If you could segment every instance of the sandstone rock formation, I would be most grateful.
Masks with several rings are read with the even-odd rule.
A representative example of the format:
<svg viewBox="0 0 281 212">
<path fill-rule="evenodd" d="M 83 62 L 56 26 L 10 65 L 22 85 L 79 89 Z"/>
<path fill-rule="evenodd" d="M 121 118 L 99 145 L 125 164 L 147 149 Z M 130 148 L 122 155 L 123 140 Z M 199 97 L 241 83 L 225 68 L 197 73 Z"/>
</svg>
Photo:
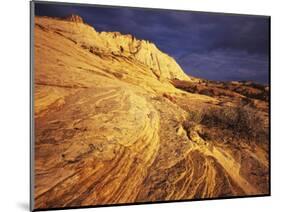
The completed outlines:
<svg viewBox="0 0 281 212">
<path fill-rule="evenodd" d="M 230 83 L 214 82 L 192 78 L 186 75 L 174 59 L 159 50 L 153 43 L 137 39 L 131 35 L 123 35 L 117 32 L 98 32 L 75 14 L 66 19 L 43 17 L 35 17 L 35 68 L 34 72 L 35 126 L 35 208 L 77 207 L 82 206 L 185 199 L 267 194 L 269 190 L 268 119 L 268 89 L 264 86 L 244 82 Z"/>
<path fill-rule="evenodd" d="M 83 18 L 79 16 L 74 14 L 71 14 L 71 15 L 65 18 L 65 20 L 66 20 L 78 23 L 84 23 L 83 19 L 81 19 Z"/>
</svg>

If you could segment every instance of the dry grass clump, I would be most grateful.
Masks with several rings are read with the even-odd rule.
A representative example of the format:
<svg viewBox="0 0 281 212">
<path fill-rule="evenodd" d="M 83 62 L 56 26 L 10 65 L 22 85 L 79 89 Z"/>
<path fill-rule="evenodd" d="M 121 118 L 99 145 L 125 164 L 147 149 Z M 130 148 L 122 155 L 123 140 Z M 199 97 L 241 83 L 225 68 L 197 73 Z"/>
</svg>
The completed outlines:
<svg viewBox="0 0 281 212">
<path fill-rule="evenodd" d="M 268 129 L 264 124 L 264 120 L 262 116 L 258 112 L 251 109 L 247 107 L 242 107 L 227 107 L 202 109 L 197 111 L 189 111 L 189 117 L 183 124 L 184 130 L 189 130 L 199 125 L 203 125 L 209 128 L 219 128 L 232 131 L 236 134 L 236 136 L 252 139 L 261 140 L 267 139 L 269 133 Z"/>
<path fill-rule="evenodd" d="M 182 125 L 186 132 L 189 132 L 196 129 L 198 130 L 200 127 L 200 125 L 204 117 L 205 112 L 204 111 L 203 109 L 200 109 L 196 111 L 190 110 L 188 112 L 189 116 L 188 119 L 183 122 Z"/>
<path fill-rule="evenodd" d="M 236 133 L 240 136 L 257 139 L 262 138 L 268 137 L 268 129 L 264 125 L 264 121 L 261 115 L 257 112 L 249 108 L 245 107 L 225 107 L 221 108 L 211 109 L 206 113 L 205 113 L 201 123 L 205 125 L 210 127 L 217 126 L 223 128 L 229 129 Z"/>
</svg>

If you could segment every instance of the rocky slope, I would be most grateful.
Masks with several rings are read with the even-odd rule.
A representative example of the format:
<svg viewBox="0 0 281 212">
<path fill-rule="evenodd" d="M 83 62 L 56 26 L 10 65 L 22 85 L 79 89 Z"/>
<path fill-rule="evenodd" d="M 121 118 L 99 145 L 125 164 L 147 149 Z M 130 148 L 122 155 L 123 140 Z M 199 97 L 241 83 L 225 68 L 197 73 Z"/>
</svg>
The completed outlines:
<svg viewBox="0 0 281 212">
<path fill-rule="evenodd" d="M 86 23 L 78 16 L 73 15 L 65 19 L 42 17 L 35 17 L 35 87 L 34 91 L 35 111 L 35 208 L 75 207 L 93 205 L 186 199 L 265 194 L 269 193 L 268 172 L 268 88 L 245 82 L 224 83 L 195 79 L 187 76 L 173 58 L 162 52 L 152 43 L 137 39 L 131 35 L 123 35 L 117 32 L 98 32 Z"/>
</svg>

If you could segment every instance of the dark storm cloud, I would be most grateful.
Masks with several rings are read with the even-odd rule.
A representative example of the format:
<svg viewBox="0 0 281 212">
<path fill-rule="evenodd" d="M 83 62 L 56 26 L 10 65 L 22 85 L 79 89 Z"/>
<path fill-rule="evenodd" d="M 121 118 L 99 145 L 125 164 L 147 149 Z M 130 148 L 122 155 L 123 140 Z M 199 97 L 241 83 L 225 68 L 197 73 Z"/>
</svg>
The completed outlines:
<svg viewBox="0 0 281 212">
<path fill-rule="evenodd" d="M 246 52 L 239 51 L 235 52 L 232 50 L 219 50 L 215 51 L 211 51 L 206 53 L 192 53 L 187 57 L 180 60 L 183 67 L 187 67 L 186 71 L 192 75 L 207 78 L 213 80 L 221 80 L 225 81 L 234 80 L 251 80 L 263 83 L 267 82 L 268 72 L 268 63 L 262 55 L 253 55 Z M 208 72 L 204 72 L 207 68 Z"/>
<path fill-rule="evenodd" d="M 89 24 L 93 26 L 97 31 L 118 31 L 125 34 L 129 33 L 134 35 L 138 38 L 148 40 L 153 42 L 163 51 L 175 58 L 187 74 L 215 80 L 252 80 L 264 83 L 268 83 L 268 50 L 269 18 L 258 16 L 244 16 L 206 13 L 192 12 L 174 11 L 131 8 L 109 7 L 94 7 L 37 3 L 35 10 L 36 15 L 63 17 L 73 13 L 78 14 Z"/>
</svg>

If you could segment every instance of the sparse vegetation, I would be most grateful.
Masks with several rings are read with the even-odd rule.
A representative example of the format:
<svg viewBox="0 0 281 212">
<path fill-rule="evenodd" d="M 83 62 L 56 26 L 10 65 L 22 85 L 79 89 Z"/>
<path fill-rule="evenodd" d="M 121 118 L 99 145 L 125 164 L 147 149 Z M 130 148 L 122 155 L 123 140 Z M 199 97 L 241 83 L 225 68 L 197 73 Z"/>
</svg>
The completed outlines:
<svg viewBox="0 0 281 212">
<path fill-rule="evenodd" d="M 233 131 L 237 135 L 246 138 L 259 140 L 263 140 L 268 138 L 268 128 L 264 126 L 264 121 L 260 113 L 249 108 L 239 106 L 241 107 L 227 107 L 203 109 L 196 111 L 190 111 L 188 120 L 183 123 L 184 129 L 188 130 L 195 127 L 197 125 L 204 125 L 208 127 L 216 127 Z"/>
<path fill-rule="evenodd" d="M 188 132 L 191 132 L 189 131 L 194 130 L 200 128 L 200 126 L 199 128 L 201 122 L 202 122 L 205 111 L 204 113 L 203 110 L 194 111 L 190 110 L 188 114 L 189 114 L 189 116 L 187 120 L 183 122 L 183 125 L 182 123 L 184 129 Z"/>
<path fill-rule="evenodd" d="M 268 136 L 268 129 L 264 126 L 264 122 L 262 117 L 260 113 L 249 108 L 245 107 L 225 107 L 221 108 L 215 108 L 211 109 L 203 115 L 202 124 L 209 126 L 217 126 L 228 129 L 234 131 L 237 135 L 245 137 L 258 139 L 260 138 L 264 138 Z"/>
</svg>

